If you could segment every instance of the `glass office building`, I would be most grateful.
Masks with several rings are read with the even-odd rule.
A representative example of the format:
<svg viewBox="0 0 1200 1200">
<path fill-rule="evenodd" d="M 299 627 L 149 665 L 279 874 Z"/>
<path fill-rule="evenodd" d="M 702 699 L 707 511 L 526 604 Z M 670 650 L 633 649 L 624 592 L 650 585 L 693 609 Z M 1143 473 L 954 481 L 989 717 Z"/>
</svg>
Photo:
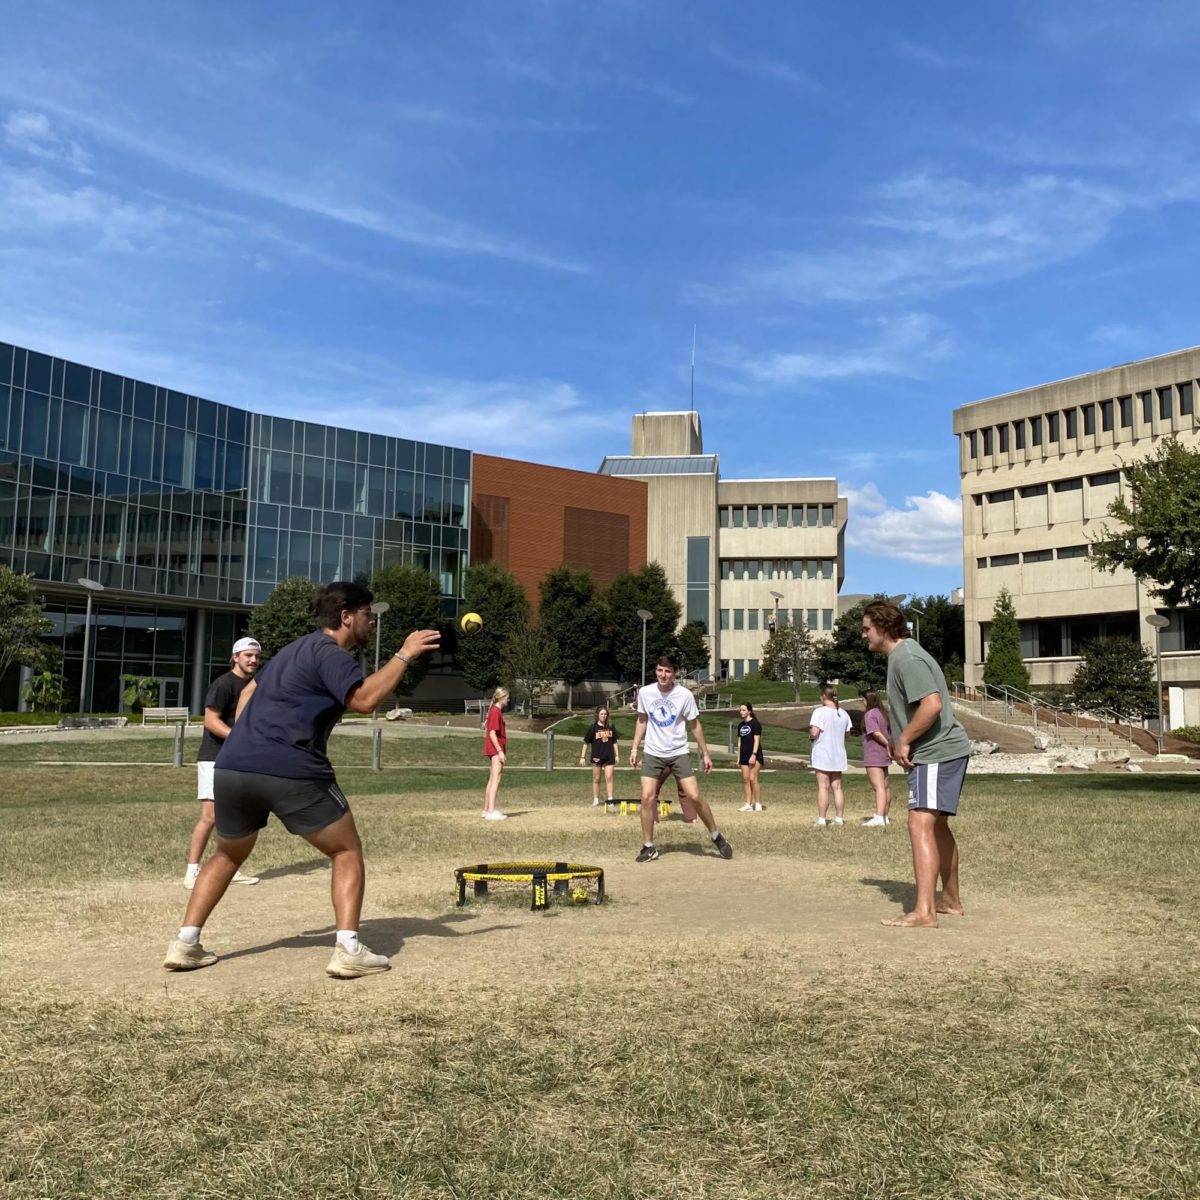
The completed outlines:
<svg viewBox="0 0 1200 1200">
<path fill-rule="evenodd" d="M 118 711 L 122 674 L 153 675 L 163 681 L 159 702 L 200 708 L 209 679 L 227 668 L 229 648 L 250 614 L 281 579 L 298 575 L 322 581 L 363 577 L 390 563 L 416 563 L 440 578 L 447 613 L 454 613 L 468 560 L 470 454 L 465 450 L 264 415 L 0 342 L 0 561 L 36 578 L 55 628 L 49 638 L 63 650 L 67 696 L 79 704 L 86 594 L 76 580 L 89 577 L 104 586 L 94 597 L 87 711 Z M 0 708 L 16 708 L 18 683 L 15 670 L 0 682 Z"/>
</svg>

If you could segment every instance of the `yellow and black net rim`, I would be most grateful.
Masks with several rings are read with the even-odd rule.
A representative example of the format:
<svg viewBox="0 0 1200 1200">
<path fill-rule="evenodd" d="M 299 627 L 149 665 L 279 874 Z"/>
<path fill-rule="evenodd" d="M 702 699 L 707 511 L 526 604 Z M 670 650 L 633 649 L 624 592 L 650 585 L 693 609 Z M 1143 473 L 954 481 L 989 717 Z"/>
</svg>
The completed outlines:
<svg viewBox="0 0 1200 1200">
<path fill-rule="evenodd" d="M 531 891 L 531 909 L 535 911 L 547 909 L 552 896 L 580 901 L 581 897 L 596 904 L 602 903 L 605 895 L 604 870 L 599 867 L 562 861 L 547 861 L 540 860 L 485 863 L 459 867 L 454 871 L 456 906 L 464 906 L 467 896 L 467 884 L 471 885 L 472 894 L 478 898 L 487 897 L 490 884 L 529 884 Z"/>
</svg>

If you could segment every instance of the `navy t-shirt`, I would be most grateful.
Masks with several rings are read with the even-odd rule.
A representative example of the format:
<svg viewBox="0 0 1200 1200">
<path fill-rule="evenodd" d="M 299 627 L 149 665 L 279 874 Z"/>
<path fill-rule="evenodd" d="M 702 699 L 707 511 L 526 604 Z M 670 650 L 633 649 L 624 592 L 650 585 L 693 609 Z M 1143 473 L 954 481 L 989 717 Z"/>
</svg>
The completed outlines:
<svg viewBox="0 0 1200 1200">
<path fill-rule="evenodd" d="M 357 660 L 323 631 L 315 631 L 287 645 L 256 673 L 256 687 L 215 761 L 218 768 L 296 779 L 332 780 L 335 776 L 326 752 L 329 734 L 343 713 L 348 695 L 364 678 Z"/>
<path fill-rule="evenodd" d="M 760 763 L 765 761 L 761 743 L 762 725 L 752 717 L 740 723 L 738 728 L 739 742 L 739 764 L 749 764 L 756 758 Z M 757 756 L 754 752 L 754 739 L 756 735 L 761 739 Z"/>
<path fill-rule="evenodd" d="M 242 691 L 250 681 L 250 676 L 240 676 L 230 671 L 217 678 L 210 686 L 206 695 L 204 707 L 216 711 L 220 719 L 227 725 L 232 726 L 237 703 Z M 224 741 L 205 727 L 197 762 L 210 762 L 215 761 Z"/>
</svg>

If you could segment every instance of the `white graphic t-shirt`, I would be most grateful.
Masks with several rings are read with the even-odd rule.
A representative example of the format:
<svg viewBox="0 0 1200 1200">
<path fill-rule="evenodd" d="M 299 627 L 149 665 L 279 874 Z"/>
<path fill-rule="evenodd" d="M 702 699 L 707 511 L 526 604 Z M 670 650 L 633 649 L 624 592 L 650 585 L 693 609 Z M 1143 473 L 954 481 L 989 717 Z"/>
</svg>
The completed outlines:
<svg viewBox="0 0 1200 1200">
<path fill-rule="evenodd" d="M 687 753 L 688 743 L 686 722 L 697 719 L 698 711 L 693 694 L 680 684 L 664 695 L 656 683 L 639 689 L 637 711 L 647 715 L 647 722 L 644 747 L 646 753 L 659 758 L 674 758 Z"/>
</svg>

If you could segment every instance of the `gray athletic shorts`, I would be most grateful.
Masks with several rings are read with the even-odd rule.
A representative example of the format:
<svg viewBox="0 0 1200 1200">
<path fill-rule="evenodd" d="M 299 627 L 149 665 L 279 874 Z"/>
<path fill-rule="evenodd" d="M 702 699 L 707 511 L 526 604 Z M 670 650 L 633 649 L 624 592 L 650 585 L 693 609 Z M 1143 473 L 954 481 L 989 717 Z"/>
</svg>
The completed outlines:
<svg viewBox="0 0 1200 1200">
<path fill-rule="evenodd" d="M 271 814 L 275 815 L 292 834 L 303 835 L 318 832 L 350 811 L 348 802 L 335 781 L 295 779 L 217 768 L 215 772 L 215 816 L 218 835 L 230 839 L 244 838 L 265 827 Z"/>
<path fill-rule="evenodd" d="M 664 771 L 668 771 L 674 774 L 677 780 L 681 781 L 695 776 L 695 772 L 689 753 L 670 758 L 662 758 L 649 754 L 644 754 L 640 774 L 643 779 L 649 778 L 657 780 Z"/>
<path fill-rule="evenodd" d="M 908 771 L 909 810 L 931 810 L 948 815 L 956 815 L 960 796 L 970 756 L 963 757 L 939 763 L 917 764 Z"/>
</svg>

